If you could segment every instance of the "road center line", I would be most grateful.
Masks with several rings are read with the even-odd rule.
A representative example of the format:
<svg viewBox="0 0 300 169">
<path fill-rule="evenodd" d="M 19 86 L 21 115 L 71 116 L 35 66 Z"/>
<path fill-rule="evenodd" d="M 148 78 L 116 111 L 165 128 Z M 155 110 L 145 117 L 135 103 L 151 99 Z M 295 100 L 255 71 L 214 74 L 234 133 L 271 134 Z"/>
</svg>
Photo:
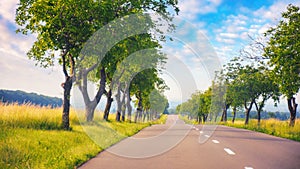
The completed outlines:
<svg viewBox="0 0 300 169">
<path fill-rule="evenodd" d="M 204 131 L 200 131 L 200 134 L 204 133 L 202 132 Z"/>
<path fill-rule="evenodd" d="M 230 155 L 235 155 L 235 153 L 231 150 L 228 148 L 224 148 L 224 152 L 225 151 Z"/>
<path fill-rule="evenodd" d="M 251 167 L 244 167 L 244 169 L 254 169 Z"/>
<path fill-rule="evenodd" d="M 212 140 L 212 142 L 217 143 L 215 144 L 221 143 L 217 140 Z"/>
<path fill-rule="evenodd" d="M 211 136 L 207 135 L 203 135 L 208 138 Z"/>
</svg>

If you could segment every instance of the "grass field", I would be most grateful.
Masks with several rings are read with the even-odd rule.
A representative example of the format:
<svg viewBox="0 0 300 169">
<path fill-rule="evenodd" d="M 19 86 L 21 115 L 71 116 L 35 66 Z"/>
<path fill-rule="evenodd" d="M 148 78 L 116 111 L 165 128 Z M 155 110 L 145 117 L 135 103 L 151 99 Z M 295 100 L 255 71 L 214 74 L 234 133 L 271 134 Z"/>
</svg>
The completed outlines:
<svg viewBox="0 0 300 169">
<path fill-rule="evenodd" d="M 70 117 L 71 131 L 65 131 L 60 129 L 61 119 L 61 108 L 54 109 L 29 105 L 19 105 L 15 104 L 9 105 L 0 104 L 0 126 L 1 130 L 0 135 L 0 168 L 36 168 L 40 169 L 47 168 L 73 168 L 79 165 L 98 154 L 102 150 L 119 141 L 126 136 L 130 136 L 150 125 L 156 123 L 163 123 L 166 119 L 165 115 L 159 120 L 154 122 L 140 123 L 119 122 L 113 121 L 114 117 L 111 115 L 110 122 L 95 120 L 96 122 L 81 125 L 74 110 L 71 110 Z M 98 144 L 91 140 L 84 130 L 87 128 L 94 128 L 98 136 Z M 112 130 L 117 131 L 118 135 L 115 134 Z"/>
<path fill-rule="evenodd" d="M 289 121 L 282 121 L 275 119 L 268 119 L 262 120 L 260 125 L 258 127 L 257 120 L 255 119 L 251 119 L 248 125 L 244 125 L 244 120 L 237 120 L 233 125 L 230 121 L 226 123 L 220 123 L 227 126 L 246 129 L 260 132 L 275 136 L 289 139 L 297 141 L 300 141 L 300 119 L 297 119 L 294 127 L 289 127 Z"/>
<path fill-rule="evenodd" d="M 258 127 L 257 119 L 250 119 L 248 126 L 244 124 L 244 119 L 237 119 L 234 124 L 233 124 L 229 118 L 227 123 L 221 122 L 219 124 L 237 128 L 241 128 L 264 133 L 275 136 L 289 139 L 297 141 L 300 141 L 300 119 L 297 119 L 294 127 L 289 127 L 289 121 L 282 121 L 275 119 L 267 119 L 261 120 L 261 123 Z M 190 124 L 198 124 L 196 120 L 192 119 L 192 120 L 187 118 L 189 117 L 185 116 L 180 116 L 182 115 L 178 116 L 187 123 Z"/>
</svg>

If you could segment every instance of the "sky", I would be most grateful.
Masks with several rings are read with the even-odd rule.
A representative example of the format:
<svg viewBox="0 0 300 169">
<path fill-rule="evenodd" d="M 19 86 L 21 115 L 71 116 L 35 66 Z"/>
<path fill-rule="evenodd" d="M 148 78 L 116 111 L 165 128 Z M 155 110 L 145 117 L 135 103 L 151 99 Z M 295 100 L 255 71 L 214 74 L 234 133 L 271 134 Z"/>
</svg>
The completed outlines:
<svg viewBox="0 0 300 169">
<path fill-rule="evenodd" d="M 247 46 L 250 40 L 248 36 L 256 37 L 260 35 L 270 27 L 276 25 L 281 16 L 281 12 L 285 10 L 287 5 L 291 3 L 300 6 L 300 1 L 294 0 L 197 0 L 179 0 L 179 8 L 180 10 L 178 18 L 190 27 L 193 27 L 194 33 L 189 32 L 185 32 L 185 37 L 197 37 L 198 41 L 187 41 L 182 42 L 180 38 L 176 41 L 165 46 L 165 51 L 170 54 L 170 58 L 175 58 L 173 67 L 176 66 L 175 62 L 182 62 L 189 70 L 196 84 L 197 90 L 204 90 L 209 86 L 210 76 L 209 69 L 212 63 L 208 64 L 200 58 L 195 56 L 189 57 L 197 52 L 201 46 L 198 42 L 209 42 L 210 46 L 205 47 L 213 50 L 210 52 L 216 54 L 217 59 L 220 64 L 224 64 L 234 57 L 238 55 L 239 50 Z M 22 90 L 51 96 L 62 97 L 63 91 L 60 85 L 64 80 L 64 78 L 61 67 L 57 64 L 54 66 L 46 69 L 36 66 L 34 60 L 29 60 L 26 55 L 36 38 L 36 35 L 28 35 L 16 34 L 17 26 L 14 21 L 18 0 L 0 0 L 0 58 L 0 89 L 18 90 Z M 165 79 L 173 89 L 166 93 L 168 98 L 175 103 L 179 98 L 173 95 L 180 89 L 175 89 L 180 82 L 174 76 L 167 72 L 165 75 Z M 286 110 L 285 105 L 282 105 L 282 109 Z M 182 44 L 176 47 L 176 44 Z"/>
</svg>

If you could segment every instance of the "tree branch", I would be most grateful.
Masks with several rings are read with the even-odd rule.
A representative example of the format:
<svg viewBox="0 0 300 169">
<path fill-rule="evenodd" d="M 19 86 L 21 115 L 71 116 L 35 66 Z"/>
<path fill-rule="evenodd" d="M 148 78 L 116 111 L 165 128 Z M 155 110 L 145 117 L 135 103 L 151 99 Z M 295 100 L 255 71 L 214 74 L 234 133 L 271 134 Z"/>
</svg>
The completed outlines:
<svg viewBox="0 0 300 169">
<path fill-rule="evenodd" d="M 65 76 L 65 78 L 68 78 L 69 77 L 66 67 L 66 60 L 65 56 L 66 56 L 68 52 L 66 49 L 62 54 L 63 68 L 63 72 Z"/>
</svg>

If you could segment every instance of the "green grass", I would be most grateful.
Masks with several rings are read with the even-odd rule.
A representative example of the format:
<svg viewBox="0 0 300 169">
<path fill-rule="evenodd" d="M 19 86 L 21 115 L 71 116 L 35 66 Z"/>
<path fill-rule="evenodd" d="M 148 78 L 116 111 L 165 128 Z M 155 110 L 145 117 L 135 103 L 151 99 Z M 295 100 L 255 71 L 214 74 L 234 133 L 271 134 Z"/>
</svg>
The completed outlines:
<svg viewBox="0 0 300 169">
<path fill-rule="evenodd" d="M 139 123 L 119 122 L 113 121 L 114 117 L 112 115 L 109 122 L 102 121 L 96 118 L 95 122 L 80 125 L 79 121 L 74 110 L 71 110 L 70 119 L 72 130 L 68 131 L 61 130 L 61 109 L 52 109 L 48 107 L 40 107 L 29 105 L 19 105 L 15 104 L 9 105 L 0 104 L 0 125 L 1 129 L 0 136 L 0 168 L 36 168 L 40 169 L 47 168 L 73 168 L 79 165 L 98 154 L 99 152 L 122 139 L 126 136 L 130 136 L 144 128 L 152 124 L 165 122 L 166 116 L 155 122 Z M 96 143 L 90 138 L 84 130 L 91 127 L 96 133 L 97 139 Z M 100 114 L 95 114 L 96 116 Z"/>
<path fill-rule="evenodd" d="M 270 119 L 262 120 L 260 125 L 258 126 L 257 120 L 253 119 L 251 119 L 248 125 L 245 125 L 243 120 L 238 120 L 233 124 L 230 122 L 225 123 L 221 123 L 221 124 L 232 127 L 247 129 L 249 130 L 256 131 L 279 137 L 285 138 L 297 141 L 300 141 L 300 119 L 296 120 L 295 126 L 293 127 L 289 127 L 289 121 L 282 121 L 275 119 Z"/>
<path fill-rule="evenodd" d="M 185 122 L 185 123 L 194 125 L 197 124 L 199 123 L 194 119 L 189 119 L 188 116 L 185 116 L 179 115 L 179 118 Z"/>
</svg>

